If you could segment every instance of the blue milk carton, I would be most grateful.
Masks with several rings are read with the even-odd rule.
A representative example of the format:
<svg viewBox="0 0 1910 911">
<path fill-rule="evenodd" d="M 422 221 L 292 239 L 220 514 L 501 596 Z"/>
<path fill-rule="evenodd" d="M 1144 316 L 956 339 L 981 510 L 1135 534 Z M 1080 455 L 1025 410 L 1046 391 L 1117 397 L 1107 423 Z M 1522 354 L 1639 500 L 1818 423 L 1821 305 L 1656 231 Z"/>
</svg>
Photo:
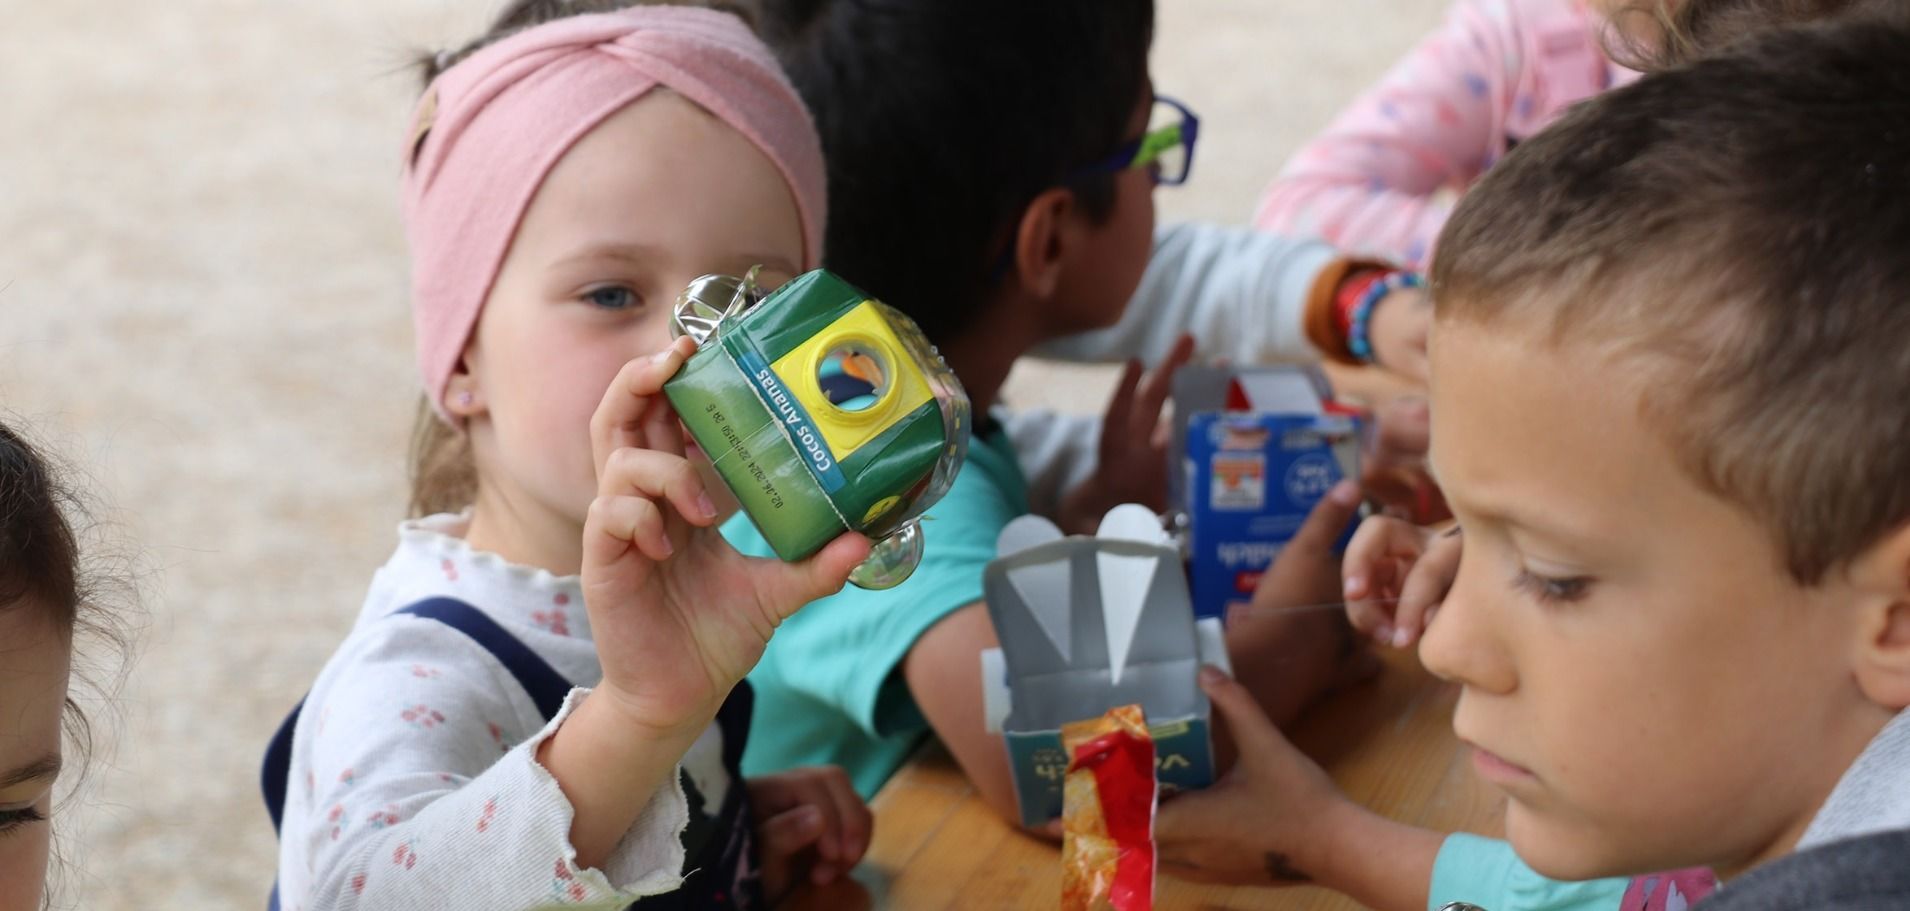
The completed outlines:
<svg viewBox="0 0 1910 911">
<path fill-rule="evenodd" d="M 1356 476 L 1361 439 L 1358 422 L 1325 410 L 1325 379 L 1315 368 L 1200 368 L 1176 377 L 1175 391 L 1177 422 L 1175 438 L 1181 466 L 1172 488 L 1186 525 L 1192 598 L 1197 618 L 1225 618 L 1233 606 L 1248 604 L 1264 572 L 1325 493 L 1342 478 Z"/>
</svg>

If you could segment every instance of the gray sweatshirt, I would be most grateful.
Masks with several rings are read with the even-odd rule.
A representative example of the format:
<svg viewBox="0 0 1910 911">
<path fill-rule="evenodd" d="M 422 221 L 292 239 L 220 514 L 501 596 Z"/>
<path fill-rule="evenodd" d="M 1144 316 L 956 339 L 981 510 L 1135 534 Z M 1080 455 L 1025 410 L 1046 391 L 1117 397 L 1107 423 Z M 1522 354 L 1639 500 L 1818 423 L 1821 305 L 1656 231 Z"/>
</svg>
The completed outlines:
<svg viewBox="0 0 1910 911">
<path fill-rule="evenodd" d="M 1886 726 L 1844 775 L 1799 842 L 1796 853 L 1770 863 L 1732 881 L 1697 906 L 1697 911 L 1899 911 L 1910 908 L 1910 711 L 1904 711 Z"/>
<path fill-rule="evenodd" d="M 1057 340 L 1037 349 L 1036 356 L 1070 361 L 1119 362 L 1137 357 L 1150 366 L 1162 359 L 1182 333 L 1194 334 L 1202 360 L 1224 359 L 1241 364 L 1315 362 L 1321 357 L 1305 335 L 1303 318 L 1308 296 L 1320 273 L 1340 255 L 1324 242 L 1276 236 L 1244 228 L 1197 223 L 1182 223 L 1158 228 L 1148 266 L 1118 325 Z M 1004 422 L 1028 479 L 1030 503 L 1035 512 L 1053 516 L 1062 493 L 1094 473 L 1101 416 L 1034 410 L 1008 413 Z"/>
</svg>

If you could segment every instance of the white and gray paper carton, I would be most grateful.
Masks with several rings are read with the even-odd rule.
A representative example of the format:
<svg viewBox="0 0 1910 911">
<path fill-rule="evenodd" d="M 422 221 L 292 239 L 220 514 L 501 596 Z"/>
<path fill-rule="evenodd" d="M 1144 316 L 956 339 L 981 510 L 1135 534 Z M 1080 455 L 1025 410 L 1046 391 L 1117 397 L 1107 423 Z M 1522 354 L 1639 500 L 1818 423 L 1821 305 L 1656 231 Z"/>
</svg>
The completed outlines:
<svg viewBox="0 0 1910 911">
<path fill-rule="evenodd" d="M 1196 681 L 1202 663 L 1229 666 L 1219 621 L 1195 622 L 1182 556 L 1163 531 L 1160 518 L 1143 506 L 1126 505 L 1109 512 L 1095 537 L 1066 537 L 1048 520 L 1029 515 L 1009 524 L 998 540 L 999 557 L 984 570 L 984 596 L 1002 647 L 982 653 L 984 695 L 989 729 L 1003 735 L 1011 761 L 1023 825 L 1038 826 L 1061 815 L 1063 779 L 1069 762 L 1059 734 L 1064 723 L 1098 716 L 1119 705 L 1141 704 L 1156 745 L 1157 776 L 1164 793 L 1206 787 L 1214 778 L 1208 702 Z"/>
</svg>

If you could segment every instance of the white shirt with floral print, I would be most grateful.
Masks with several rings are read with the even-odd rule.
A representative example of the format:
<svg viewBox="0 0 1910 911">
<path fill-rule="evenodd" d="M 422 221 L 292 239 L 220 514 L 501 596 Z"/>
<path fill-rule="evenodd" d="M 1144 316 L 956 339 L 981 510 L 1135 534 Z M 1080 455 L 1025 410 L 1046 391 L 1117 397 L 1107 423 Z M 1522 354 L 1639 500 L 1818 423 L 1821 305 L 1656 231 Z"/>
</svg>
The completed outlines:
<svg viewBox="0 0 1910 911">
<path fill-rule="evenodd" d="M 284 911 L 332 909 L 440 909 L 622 908 L 639 898 L 677 888 L 686 855 L 681 839 L 689 814 L 680 774 L 658 791 L 601 869 L 580 868 L 568 837 L 573 811 L 554 778 L 533 759 L 538 745 L 558 728 L 588 690 L 573 689 L 557 717 L 545 722 L 529 695 L 491 654 L 468 636 L 435 620 L 390 613 L 428 597 L 452 597 L 478 607 L 572 682 L 587 687 L 602 678 L 577 579 L 512 564 L 464 544 L 465 516 L 441 515 L 400 525 L 398 549 L 375 576 L 355 628 L 324 667 L 308 696 L 295 731 L 277 871 Z M 684 758 L 681 771 L 718 804 L 732 783 L 723 765 L 721 731 L 713 725 Z"/>
</svg>

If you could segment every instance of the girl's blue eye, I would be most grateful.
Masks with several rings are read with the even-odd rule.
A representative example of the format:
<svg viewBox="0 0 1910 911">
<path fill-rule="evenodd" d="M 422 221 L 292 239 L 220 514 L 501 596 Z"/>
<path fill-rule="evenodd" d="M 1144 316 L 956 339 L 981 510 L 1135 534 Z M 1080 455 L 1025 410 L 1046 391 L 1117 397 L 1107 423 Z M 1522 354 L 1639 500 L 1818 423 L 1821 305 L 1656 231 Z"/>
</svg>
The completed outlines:
<svg viewBox="0 0 1910 911">
<path fill-rule="evenodd" d="M 32 807 L 22 809 L 16 810 L 0 811 L 0 837 L 10 834 L 21 828 L 34 823 L 47 821 L 47 816 Z"/>
<path fill-rule="evenodd" d="M 1548 603 L 1567 603 L 1577 601 L 1585 597 L 1593 580 L 1588 577 L 1557 578 L 1538 575 L 1522 569 L 1515 580 L 1515 587 L 1525 591 L 1541 602 Z"/>
<path fill-rule="evenodd" d="M 642 298 L 627 287 L 610 285 L 596 288 L 584 292 L 582 299 L 594 307 L 610 311 L 624 311 L 636 309 L 642 306 Z"/>
</svg>

